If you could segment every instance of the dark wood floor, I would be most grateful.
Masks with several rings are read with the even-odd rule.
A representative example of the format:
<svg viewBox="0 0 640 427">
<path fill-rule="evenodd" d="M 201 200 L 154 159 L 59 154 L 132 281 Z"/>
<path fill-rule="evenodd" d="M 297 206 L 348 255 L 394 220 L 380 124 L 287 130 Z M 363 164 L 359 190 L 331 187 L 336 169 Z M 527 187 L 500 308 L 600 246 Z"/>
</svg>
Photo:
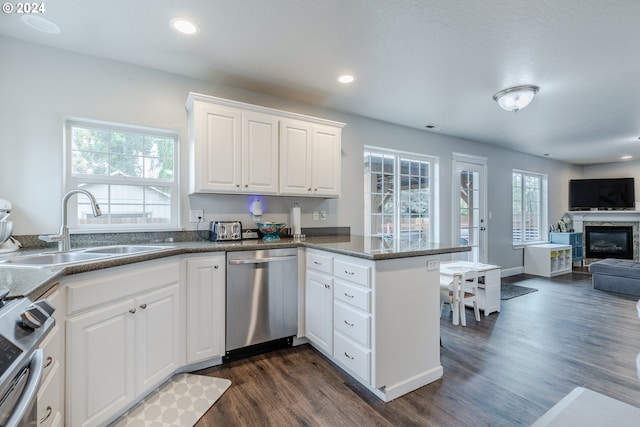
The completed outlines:
<svg viewBox="0 0 640 427">
<path fill-rule="evenodd" d="M 474 426 L 528 426 L 575 387 L 583 386 L 636 406 L 640 407 L 640 384 L 636 372 L 636 358 L 640 350 L 640 325 L 635 306 L 636 298 L 593 290 L 589 273 L 575 272 L 558 278 L 548 279 L 525 275 L 504 278 L 503 283 L 509 282 L 540 289 L 533 293 L 502 302 L 502 310 L 476 323 L 471 309 L 466 309 L 467 327 L 452 326 L 448 310 L 443 310 L 441 324 L 443 378 L 386 404 L 382 402 L 308 345 L 304 345 L 229 363 L 199 373 L 231 379 L 231 387 L 199 422 L 197 426 Z M 402 363 L 402 354 L 398 354 L 398 363 Z"/>
</svg>

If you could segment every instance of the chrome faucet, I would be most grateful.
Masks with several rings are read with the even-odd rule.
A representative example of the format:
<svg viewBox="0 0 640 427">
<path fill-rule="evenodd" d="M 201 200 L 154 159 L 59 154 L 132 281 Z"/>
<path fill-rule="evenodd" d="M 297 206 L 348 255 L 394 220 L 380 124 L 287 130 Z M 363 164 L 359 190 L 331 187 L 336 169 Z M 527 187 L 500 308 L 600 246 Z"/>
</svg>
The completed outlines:
<svg viewBox="0 0 640 427">
<path fill-rule="evenodd" d="M 88 191 L 83 189 L 75 189 L 66 193 L 62 201 L 62 224 L 58 235 L 40 235 L 38 239 L 48 242 L 58 242 L 58 250 L 65 252 L 70 250 L 70 237 L 69 228 L 67 224 L 67 203 L 69 199 L 73 194 L 80 193 L 85 195 L 90 199 L 93 215 L 97 217 L 102 215 L 100 208 L 94 195 Z"/>
</svg>

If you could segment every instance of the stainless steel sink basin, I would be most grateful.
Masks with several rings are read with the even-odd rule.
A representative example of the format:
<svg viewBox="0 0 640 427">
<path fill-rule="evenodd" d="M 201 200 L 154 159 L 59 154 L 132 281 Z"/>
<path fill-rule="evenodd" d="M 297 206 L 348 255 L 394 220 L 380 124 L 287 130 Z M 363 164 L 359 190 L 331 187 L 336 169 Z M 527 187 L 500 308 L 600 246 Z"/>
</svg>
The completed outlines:
<svg viewBox="0 0 640 427">
<path fill-rule="evenodd" d="M 170 248 L 166 246 L 123 245 L 114 245 L 63 252 L 56 252 L 42 253 L 34 255 L 19 256 L 2 261 L 0 261 L 0 265 L 4 265 L 28 267 L 54 267 L 109 259 L 131 255 L 135 255 L 158 251 Z"/>
<path fill-rule="evenodd" d="M 165 246 L 155 246 L 133 245 L 114 245 L 112 246 L 108 246 L 93 248 L 84 249 L 83 252 L 85 253 L 98 254 L 102 254 L 123 255 L 128 254 L 130 255 L 156 251 L 161 250 L 169 248 Z"/>
<path fill-rule="evenodd" d="M 108 255 L 103 254 L 79 252 L 61 252 L 37 254 L 38 255 L 20 256 L 2 261 L 2 264 L 18 266 L 31 266 L 38 267 L 62 265 L 76 263 L 93 261 L 99 259 L 108 257 Z"/>
</svg>

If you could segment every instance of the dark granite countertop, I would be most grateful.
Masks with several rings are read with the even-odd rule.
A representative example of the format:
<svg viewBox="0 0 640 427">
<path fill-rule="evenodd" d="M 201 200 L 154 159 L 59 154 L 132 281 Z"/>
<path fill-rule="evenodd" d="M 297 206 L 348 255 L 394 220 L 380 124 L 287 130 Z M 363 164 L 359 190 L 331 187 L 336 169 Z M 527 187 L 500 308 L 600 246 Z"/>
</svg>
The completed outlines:
<svg viewBox="0 0 640 427">
<path fill-rule="evenodd" d="M 27 296 L 34 300 L 40 297 L 65 276 L 171 256 L 193 253 L 224 252 L 267 249 L 287 247 L 302 247 L 313 248 L 375 261 L 381 260 L 470 251 L 470 246 L 458 246 L 451 244 L 420 241 L 397 240 L 354 235 L 308 237 L 305 241 L 297 242 L 287 237 L 275 242 L 267 242 L 260 240 L 248 240 L 229 242 L 212 242 L 206 240 L 160 244 L 166 248 L 158 251 L 107 258 L 89 262 L 55 267 L 20 267 L 0 264 L 0 286 L 10 289 L 9 298 Z M 0 260 L 12 257 L 52 251 L 36 250 L 24 250 L 0 257 Z"/>
</svg>

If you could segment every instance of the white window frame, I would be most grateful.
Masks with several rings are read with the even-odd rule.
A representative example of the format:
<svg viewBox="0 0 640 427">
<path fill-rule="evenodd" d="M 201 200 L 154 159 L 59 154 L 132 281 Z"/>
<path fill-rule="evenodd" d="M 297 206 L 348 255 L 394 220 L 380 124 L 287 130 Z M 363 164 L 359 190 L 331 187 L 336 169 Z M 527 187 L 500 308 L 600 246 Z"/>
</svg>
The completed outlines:
<svg viewBox="0 0 640 427">
<path fill-rule="evenodd" d="M 513 169 L 511 183 L 512 196 L 511 200 L 512 204 L 512 246 L 519 247 L 547 242 L 548 232 L 548 178 L 546 174 L 522 170 Z M 539 216 L 538 221 L 540 225 L 538 239 L 527 240 L 525 230 L 524 235 L 524 239 L 516 240 L 513 238 L 516 229 L 513 222 L 515 215 L 513 208 L 515 201 L 514 199 L 515 195 L 513 191 L 513 178 L 515 174 L 520 174 L 523 178 L 528 177 L 533 177 L 540 179 L 539 210 Z M 521 224 L 526 224 L 525 213 L 526 215 L 525 205 L 526 201 L 524 197 L 521 200 L 520 212 L 521 210 Z M 525 179 L 521 179 L 522 186 L 520 190 L 524 196 L 524 188 Z"/>
<path fill-rule="evenodd" d="M 439 159 L 436 157 L 422 154 L 389 149 L 371 146 L 364 146 L 363 157 L 365 152 L 369 152 L 385 156 L 390 156 L 394 158 L 394 182 L 399 182 L 401 173 L 400 166 L 400 159 L 406 159 L 429 163 L 428 181 L 429 195 L 429 221 L 428 236 L 430 241 L 437 241 L 439 229 L 439 214 L 438 196 L 439 186 L 436 181 L 438 176 Z M 365 183 L 364 194 L 365 200 L 364 219 L 365 225 L 364 234 L 371 237 L 371 219 L 370 192 Z M 394 217 L 394 230 L 400 230 L 401 217 L 400 213 L 399 198 L 395 196 Z M 387 237 L 395 239 L 399 238 L 398 234 L 394 232 L 391 236 L 377 236 L 380 237 Z M 399 188 L 395 184 L 394 189 Z"/>
<path fill-rule="evenodd" d="M 170 222 L 162 224 L 155 223 L 149 224 L 78 224 L 78 201 L 85 204 L 88 200 L 78 200 L 82 195 L 71 197 L 68 201 L 68 224 L 71 231 L 75 233 L 120 232 L 149 231 L 176 231 L 180 230 L 179 206 L 180 202 L 180 182 L 179 135 L 177 131 L 102 121 L 78 118 L 64 118 L 64 184 L 65 192 L 79 188 L 84 184 L 125 185 L 136 186 L 154 186 L 169 187 L 171 200 L 170 209 Z M 125 176 L 91 175 L 72 175 L 72 140 L 71 131 L 72 127 L 82 127 L 112 131 L 135 133 L 172 138 L 174 141 L 173 166 L 174 164 L 173 179 L 131 177 Z M 102 206 L 103 213 L 107 210 Z"/>
</svg>

